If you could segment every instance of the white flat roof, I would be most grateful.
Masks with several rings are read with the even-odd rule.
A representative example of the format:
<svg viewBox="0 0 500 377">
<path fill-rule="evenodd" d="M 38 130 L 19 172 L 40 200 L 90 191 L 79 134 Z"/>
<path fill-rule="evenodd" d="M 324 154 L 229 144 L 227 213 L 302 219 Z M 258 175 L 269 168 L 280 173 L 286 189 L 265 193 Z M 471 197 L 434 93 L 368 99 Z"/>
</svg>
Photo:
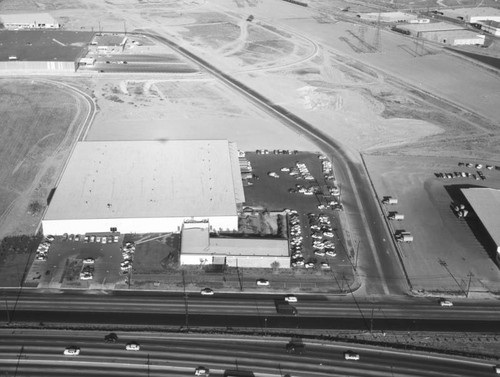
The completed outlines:
<svg viewBox="0 0 500 377">
<path fill-rule="evenodd" d="M 435 23 L 421 24 L 398 24 L 398 29 L 410 30 L 416 32 L 440 31 L 455 30 L 467 30 L 462 26 L 445 22 L 433 22 Z"/>
<path fill-rule="evenodd" d="M 236 171 L 233 166 L 238 163 L 231 152 L 230 143 L 225 140 L 186 140 L 174 141 L 111 141 L 79 142 L 74 149 L 46 213 L 44 220 L 135 218 L 195 217 L 236 216 L 235 184 L 242 185 L 241 178 L 232 178 Z"/>
<path fill-rule="evenodd" d="M 181 242 L 181 253 L 186 255 L 193 254 L 197 255 L 202 254 L 220 256 L 250 256 L 261 257 L 265 256 L 280 257 L 289 257 L 288 240 L 284 239 L 237 237 L 210 237 L 209 234 L 208 224 L 202 223 L 184 223 L 182 231 Z"/>
<path fill-rule="evenodd" d="M 4 24 L 29 24 L 33 23 L 44 24 L 54 24 L 58 23 L 50 14 L 46 13 L 15 13 L 13 14 L 1 14 L 0 17 Z"/>
<path fill-rule="evenodd" d="M 464 18 L 468 17 L 489 16 L 500 16 L 500 10 L 492 7 L 475 7 L 471 8 L 462 8 L 448 9 L 444 8 L 438 10 L 441 12 L 446 16 L 451 17 L 464 17 Z"/>
<path fill-rule="evenodd" d="M 499 249 L 500 246 L 500 190 L 498 190 L 487 188 L 469 188 L 461 190 L 464 195 L 488 232 Z"/>
</svg>

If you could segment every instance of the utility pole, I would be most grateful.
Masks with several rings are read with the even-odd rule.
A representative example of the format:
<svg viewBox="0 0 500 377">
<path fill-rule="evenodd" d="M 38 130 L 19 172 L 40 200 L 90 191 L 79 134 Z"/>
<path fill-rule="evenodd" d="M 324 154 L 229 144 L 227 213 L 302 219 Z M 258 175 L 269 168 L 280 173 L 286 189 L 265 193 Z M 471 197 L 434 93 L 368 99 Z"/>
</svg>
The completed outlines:
<svg viewBox="0 0 500 377">
<path fill-rule="evenodd" d="M 374 308 L 372 308 L 371 316 L 370 325 L 370 333 L 373 333 L 373 322 L 374 312 Z"/>
<path fill-rule="evenodd" d="M 356 248 L 355 259 L 354 271 L 357 272 L 358 259 L 359 253 L 359 248 L 360 242 L 361 241 L 357 240 L 357 244 Z"/>
<path fill-rule="evenodd" d="M 471 279 L 473 276 L 472 272 L 469 271 L 468 277 L 469 277 L 468 285 L 467 287 L 466 298 L 468 298 L 470 290 L 471 283 Z"/>
<path fill-rule="evenodd" d="M 10 315 L 8 305 L 7 298 L 5 298 L 6 316 L 7 314 L 7 324 L 10 324 Z"/>
<path fill-rule="evenodd" d="M 184 294 L 185 312 L 185 324 L 187 331 L 189 331 L 188 312 L 188 300 L 186 290 L 185 276 L 185 272 L 186 271 L 182 270 L 182 277 Z"/>
</svg>

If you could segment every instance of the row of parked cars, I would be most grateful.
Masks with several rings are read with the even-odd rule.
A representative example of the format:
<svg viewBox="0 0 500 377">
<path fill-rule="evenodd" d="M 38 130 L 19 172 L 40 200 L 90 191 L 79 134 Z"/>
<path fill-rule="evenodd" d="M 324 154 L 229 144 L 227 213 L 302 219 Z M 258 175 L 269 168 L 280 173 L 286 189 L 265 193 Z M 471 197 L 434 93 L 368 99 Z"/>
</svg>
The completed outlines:
<svg viewBox="0 0 500 377">
<path fill-rule="evenodd" d="M 132 267 L 135 250 L 135 244 L 128 242 L 121 248 L 122 253 L 122 257 L 121 268 L 122 274 L 128 274 Z"/>
<path fill-rule="evenodd" d="M 48 253 L 49 250 L 52 242 L 55 238 L 53 236 L 49 235 L 50 236 L 45 237 L 38 247 L 35 256 L 35 260 L 42 261 L 46 261 Z"/>
<path fill-rule="evenodd" d="M 118 235 L 98 236 L 100 235 L 86 235 L 84 238 L 84 242 L 87 243 L 100 243 L 104 244 L 109 243 L 116 243 L 120 240 Z M 80 239 L 75 239 L 76 242 Z"/>
<path fill-rule="evenodd" d="M 444 179 L 463 178 L 472 178 L 476 180 L 485 180 L 486 176 L 479 169 L 476 173 L 478 174 L 472 174 L 468 172 L 462 172 L 444 173 L 438 172 L 440 173 L 435 173 L 435 177 Z"/>
</svg>

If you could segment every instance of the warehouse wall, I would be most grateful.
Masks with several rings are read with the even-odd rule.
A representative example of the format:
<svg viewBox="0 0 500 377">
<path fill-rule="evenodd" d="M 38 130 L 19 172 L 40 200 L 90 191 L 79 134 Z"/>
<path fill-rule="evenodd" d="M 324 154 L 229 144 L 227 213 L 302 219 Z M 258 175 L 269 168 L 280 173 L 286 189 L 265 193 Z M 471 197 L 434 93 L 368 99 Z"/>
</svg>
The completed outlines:
<svg viewBox="0 0 500 377">
<path fill-rule="evenodd" d="M 203 217 L 186 218 L 182 217 L 173 218 L 170 217 L 166 218 L 129 218 L 107 219 L 87 219 L 65 220 L 42 220 L 43 233 L 46 235 L 63 235 L 64 233 L 73 234 L 79 234 L 103 232 L 109 232 L 111 227 L 116 227 L 118 232 L 123 233 L 136 233 L 140 234 L 147 233 L 154 233 L 179 232 L 185 220 L 191 220 L 202 221 L 207 219 Z M 211 217 L 208 219 L 211 226 L 217 229 L 237 230 L 238 222 L 237 215 L 229 216 Z"/>
<path fill-rule="evenodd" d="M 46 71 L 55 72 L 76 72 L 76 62 L 46 61 L 4 61 L 0 63 L 0 70 L 13 71 L 37 71 L 48 72 Z"/>
</svg>

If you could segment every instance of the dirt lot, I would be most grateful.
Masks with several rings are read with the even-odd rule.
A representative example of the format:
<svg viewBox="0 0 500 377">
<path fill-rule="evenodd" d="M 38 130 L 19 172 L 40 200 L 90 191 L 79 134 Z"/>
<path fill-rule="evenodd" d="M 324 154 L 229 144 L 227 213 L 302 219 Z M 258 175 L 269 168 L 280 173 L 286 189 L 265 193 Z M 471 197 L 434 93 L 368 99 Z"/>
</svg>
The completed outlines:
<svg viewBox="0 0 500 377">
<path fill-rule="evenodd" d="M 64 163 L 76 134 L 88 110 L 88 105 L 76 94 L 68 90 L 60 88 L 49 82 L 41 82 L 37 80 L 8 79 L 2 78 L 0 82 L 0 105 L 2 116 L 2 126 L 0 130 L 0 139 L 2 144 L 0 148 L 0 179 L 2 183 L 0 187 L 0 238 L 8 234 L 33 234 L 38 224 L 50 190 L 53 186 Z"/>
</svg>

